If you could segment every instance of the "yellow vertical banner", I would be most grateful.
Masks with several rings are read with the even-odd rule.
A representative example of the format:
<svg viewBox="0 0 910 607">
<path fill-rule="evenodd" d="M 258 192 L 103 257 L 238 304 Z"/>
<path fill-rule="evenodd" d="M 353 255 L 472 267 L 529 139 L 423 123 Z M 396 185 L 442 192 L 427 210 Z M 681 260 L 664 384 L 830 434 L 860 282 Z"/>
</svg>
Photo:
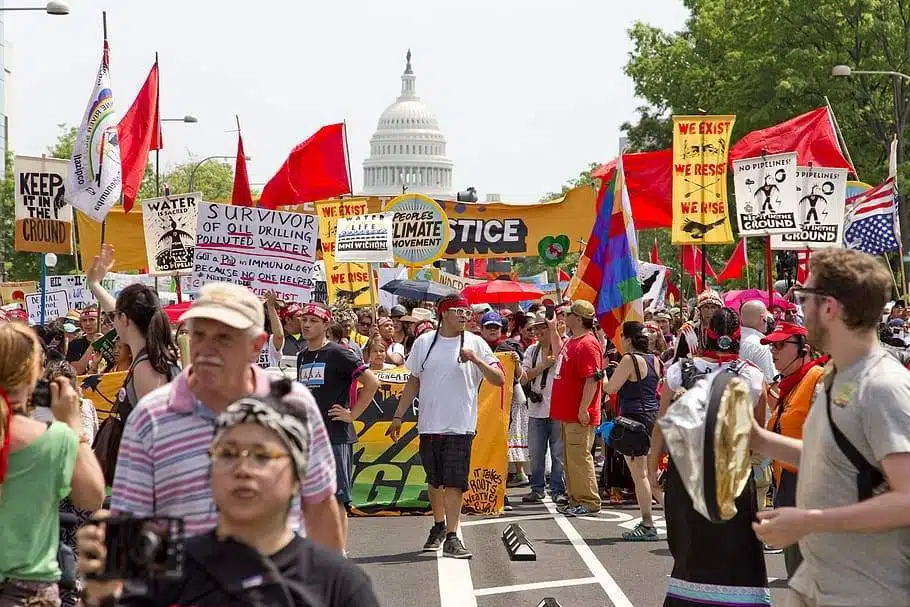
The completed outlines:
<svg viewBox="0 0 910 607">
<path fill-rule="evenodd" d="M 350 302 L 352 307 L 365 307 L 371 305 L 370 284 L 370 270 L 368 264 L 352 263 L 334 264 L 335 237 L 337 232 L 337 222 L 340 217 L 347 217 L 367 214 L 367 199 L 344 199 L 321 201 L 315 205 L 319 221 L 319 231 L 322 255 L 325 265 L 328 302 L 331 306 L 340 297 L 344 297 Z"/>
<path fill-rule="evenodd" d="M 695 244 L 717 245 L 733 243 L 733 234 L 728 214 L 727 197 L 728 151 L 731 132 L 735 119 L 733 115 L 711 116 L 673 116 L 672 245 Z"/>
</svg>

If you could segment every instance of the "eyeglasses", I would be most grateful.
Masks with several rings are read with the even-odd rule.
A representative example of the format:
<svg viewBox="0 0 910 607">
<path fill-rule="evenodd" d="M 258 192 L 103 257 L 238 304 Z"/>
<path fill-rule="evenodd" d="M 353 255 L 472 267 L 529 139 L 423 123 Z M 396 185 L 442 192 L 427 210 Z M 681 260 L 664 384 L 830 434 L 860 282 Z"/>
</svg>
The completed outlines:
<svg viewBox="0 0 910 607">
<path fill-rule="evenodd" d="M 446 310 L 453 313 L 458 316 L 469 317 L 472 311 L 468 308 L 460 308 L 454 307 Z"/>
<path fill-rule="evenodd" d="M 269 450 L 260 448 L 248 449 L 242 449 L 232 446 L 218 446 L 210 449 L 209 454 L 214 466 L 226 470 L 234 469 L 241 460 L 246 460 L 253 469 L 260 470 L 264 469 L 272 461 L 291 457 L 288 453 L 277 450 Z"/>
<path fill-rule="evenodd" d="M 802 287 L 793 289 L 794 298 L 798 304 L 802 305 L 807 300 L 809 295 L 815 295 L 825 297 L 830 297 L 836 299 L 838 298 L 829 292 L 821 288 Z"/>
<path fill-rule="evenodd" d="M 783 349 L 786 344 L 790 344 L 799 345 L 799 341 L 788 340 L 778 342 L 774 342 L 770 344 L 773 349 L 779 351 Z"/>
</svg>

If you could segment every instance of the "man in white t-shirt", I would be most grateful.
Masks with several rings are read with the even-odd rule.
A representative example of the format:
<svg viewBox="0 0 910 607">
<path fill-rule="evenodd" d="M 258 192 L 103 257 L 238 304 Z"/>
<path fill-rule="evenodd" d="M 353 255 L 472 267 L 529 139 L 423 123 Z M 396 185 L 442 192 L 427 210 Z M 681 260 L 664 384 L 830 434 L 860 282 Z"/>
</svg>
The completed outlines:
<svg viewBox="0 0 910 607">
<path fill-rule="evenodd" d="M 496 386 L 505 384 L 504 374 L 493 352 L 482 338 L 465 330 L 471 311 L 468 302 L 458 294 L 439 300 L 440 325 L 438 330 L 425 333 L 416 340 L 406 363 L 411 375 L 403 391 L 389 431 L 393 440 L 398 441 L 403 416 L 415 397 L 419 397 L 418 431 L 420 439 L 419 453 L 427 476 L 429 495 L 435 521 L 422 550 L 436 552 L 442 545 L 444 556 L 466 559 L 472 556 L 457 536 L 463 493 L 467 490 L 472 442 L 477 426 L 478 394 L 481 382 L 485 380 Z"/>
</svg>

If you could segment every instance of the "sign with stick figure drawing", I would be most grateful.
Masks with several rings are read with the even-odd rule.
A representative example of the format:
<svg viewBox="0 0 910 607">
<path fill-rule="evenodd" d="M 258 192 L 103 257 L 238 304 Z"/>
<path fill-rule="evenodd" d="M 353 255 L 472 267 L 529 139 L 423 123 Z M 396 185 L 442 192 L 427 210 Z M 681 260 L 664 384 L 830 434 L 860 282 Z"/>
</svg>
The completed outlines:
<svg viewBox="0 0 910 607">
<path fill-rule="evenodd" d="M 178 272 L 187 272 L 193 270 L 193 264 L 197 225 L 198 206 L 202 199 L 202 194 L 198 192 L 151 199 L 143 201 L 143 219 L 149 274 L 172 274 Z"/>
<path fill-rule="evenodd" d="M 772 236 L 772 248 L 779 250 L 794 250 L 842 247 L 844 214 L 846 193 L 847 170 L 839 168 L 807 167 L 798 167 L 796 172 L 799 230 L 794 232 Z"/>
<path fill-rule="evenodd" d="M 796 177 L 797 165 L 797 153 L 783 153 L 739 160 L 733 162 L 736 211 L 740 236 L 763 236 L 771 234 L 778 234 L 799 231 L 799 216 Z"/>
</svg>

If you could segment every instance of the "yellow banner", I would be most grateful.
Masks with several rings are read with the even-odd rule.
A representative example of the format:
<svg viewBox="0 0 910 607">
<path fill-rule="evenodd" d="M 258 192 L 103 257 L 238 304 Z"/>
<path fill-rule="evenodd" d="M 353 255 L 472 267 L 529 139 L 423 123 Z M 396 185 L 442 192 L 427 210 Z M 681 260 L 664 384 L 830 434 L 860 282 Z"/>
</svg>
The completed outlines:
<svg viewBox="0 0 910 607">
<path fill-rule="evenodd" d="M 334 264 L 335 239 L 338 218 L 362 215 L 367 214 L 367 198 L 320 201 L 315 206 L 319 221 L 319 232 L 322 255 L 325 262 L 328 303 L 333 305 L 338 297 L 346 297 L 354 308 L 370 306 L 371 300 L 368 264 L 354 263 Z"/>
<path fill-rule="evenodd" d="M 727 174 L 729 141 L 736 116 L 673 116 L 672 245 L 693 244 L 728 244 L 733 242 L 733 234 L 728 214 L 727 197 Z"/>
<path fill-rule="evenodd" d="M 130 213 L 126 213 L 118 206 L 111 209 L 106 217 L 104 241 L 113 245 L 115 252 L 115 264 L 111 271 L 117 272 L 146 269 L 147 258 L 142 210 L 138 200 L 136 206 Z M 95 256 L 100 252 L 101 242 L 101 225 L 80 211 L 76 211 L 76 219 L 78 234 L 79 252 L 83 268 L 90 267 Z"/>
<path fill-rule="evenodd" d="M 110 414 L 118 393 L 125 381 L 128 372 L 122 371 L 102 374 L 97 376 L 87 375 L 77 377 L 77 385 L 82 387 L 82 396 L 93 401 L 98 414 L 99 421 L 106 419 Z"/>
</svg>

